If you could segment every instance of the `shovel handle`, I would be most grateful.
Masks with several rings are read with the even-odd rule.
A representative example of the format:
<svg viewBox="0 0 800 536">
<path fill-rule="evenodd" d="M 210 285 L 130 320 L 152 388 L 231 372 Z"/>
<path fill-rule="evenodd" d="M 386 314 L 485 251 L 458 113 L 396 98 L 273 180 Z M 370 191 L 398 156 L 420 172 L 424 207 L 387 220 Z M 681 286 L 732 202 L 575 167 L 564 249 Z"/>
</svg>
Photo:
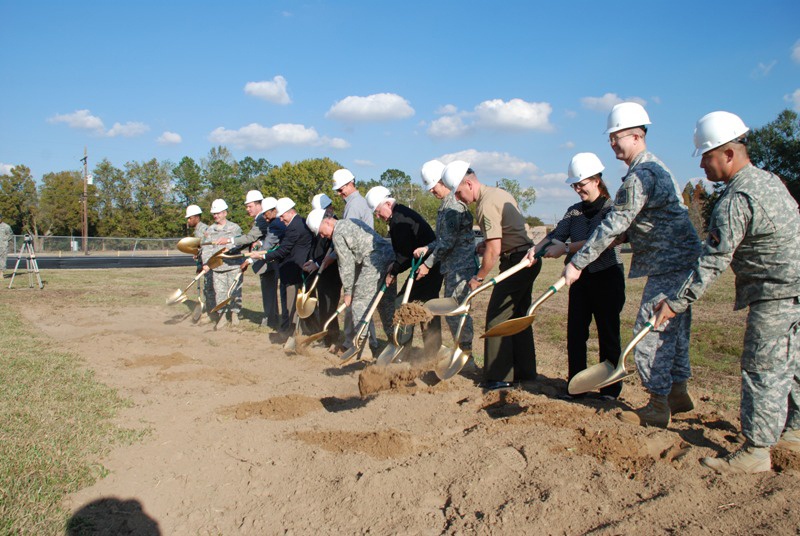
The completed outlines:
<svg viewBox="0 0 800 536">
<path fill-rule="evenodd" d="M 562 277 L 552 285 L 534 302 L 532 304 L 527 311 L 526 316 L 531 316 L 535 310 L 539 306 L 566 285 L 566 279 Z"/>
<path fill-rule="evenodd" d="M 525 268 L 528 268 L 529 261 L 525 258 L 514 266 L 502 272 L 495 277 L 486 282 L 468 294 L 463 303 L 467 304 L 474 296 L 483 291 L 494 286 Z"/>
<path fill-rule="evenodd" d="M 357 330 L 354 342 L 354 346 L 358 346 L 358 342 L 361 338 L 362 333 L 368 324 L 387 288 L 387 286 L 384 282 L 378 292 L 373 299 L 370 306 L 365 315 L 360 321 L 358 330 Z M 385 276 L 382 278 L 385 280 Z"/>
<path fill-rule="evenodd" d="M 323 331 L 327 331 L 329 326 L 333 321 L 335 319 L 347 308 L 346 304 L 342 303 L 337 309 L 333 315 L 327 320 L 323 326 Z"/>
<path fill-rule="evenodd" d="M 622 366 L 624 369 L 624 362 L 625 358 L 636 345 L 653 329 L 656 318 L 655 314 L 650 317 L 643 327 L 634 337 L 625 348 L 617 366 Z"/>
</svg>

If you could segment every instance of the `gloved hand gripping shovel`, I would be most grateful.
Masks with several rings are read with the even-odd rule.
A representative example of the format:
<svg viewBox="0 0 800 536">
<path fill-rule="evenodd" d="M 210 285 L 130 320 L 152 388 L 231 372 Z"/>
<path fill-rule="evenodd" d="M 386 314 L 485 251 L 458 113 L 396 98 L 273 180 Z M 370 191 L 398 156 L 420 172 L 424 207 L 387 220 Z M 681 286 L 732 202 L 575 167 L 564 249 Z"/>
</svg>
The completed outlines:
<svg viewBox="0 0 800 536">
<path fill-rule="evenodd" d="M 628 372 L 625 367 L 625 360 L 627 356 L 633 349 L 653 328 L 656 317 L 654 314 L 645 324 L 642 330 L 639 331 L 625 348 L 620 357 L 616 368 L 607 361 L 603 361 L 582 371 L 572 378 L 568 385 L 568 392 L 572 395 L 579 394 L 600 389 L 622 380 L 634 373 L 634 371 Z"/>
</svg>

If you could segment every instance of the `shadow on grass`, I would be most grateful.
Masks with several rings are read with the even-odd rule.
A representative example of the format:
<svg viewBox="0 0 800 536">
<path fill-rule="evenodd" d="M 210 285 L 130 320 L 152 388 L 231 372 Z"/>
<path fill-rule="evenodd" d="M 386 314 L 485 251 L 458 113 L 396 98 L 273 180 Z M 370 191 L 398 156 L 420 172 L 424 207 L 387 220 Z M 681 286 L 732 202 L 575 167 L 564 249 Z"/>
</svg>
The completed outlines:
<svg viewBox="0 0 800 536">
<path fill-rule="evenodd" d="M 124 500 L 114 497 L 105 497 L 89 503 L 80 508 L 67 522 L 66 531 L 67 536 L 77 536 L 103 534 L 147 536 L 161 536 L 161 532 L 158 522 L 144 513 L 141 503 L 136 500 Z"/>
</svg>

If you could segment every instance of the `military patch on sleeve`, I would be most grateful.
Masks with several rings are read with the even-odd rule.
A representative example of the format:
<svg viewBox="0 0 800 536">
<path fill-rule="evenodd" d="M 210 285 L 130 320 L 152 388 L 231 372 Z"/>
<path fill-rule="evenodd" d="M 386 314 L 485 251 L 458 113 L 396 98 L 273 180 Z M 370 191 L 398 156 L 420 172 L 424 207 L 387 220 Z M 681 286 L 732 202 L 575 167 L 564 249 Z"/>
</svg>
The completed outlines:
<svg viewBox="0 0 800 536">
<path fill-rule="evenodd" d="M 709 231 L 707 238 L 708 243 L 711 247 L 716 248 L 720 245 L 720 229 L 716 228 Z"/>
<path fill-rule="evenodd" d="M 617 192 L 615 198 L 615 205 L 620 206 L 624 206 L 628 204 L 628 191 L 624 188 L 620 188 Z"/>
<path fill-rule="evenodd" d="M 492 227 L 492 223 L 490 219 L 486 218 L 484 218 L 483 225 L 486 234 L 487 234 L 491 231 Z"/>
</svg>

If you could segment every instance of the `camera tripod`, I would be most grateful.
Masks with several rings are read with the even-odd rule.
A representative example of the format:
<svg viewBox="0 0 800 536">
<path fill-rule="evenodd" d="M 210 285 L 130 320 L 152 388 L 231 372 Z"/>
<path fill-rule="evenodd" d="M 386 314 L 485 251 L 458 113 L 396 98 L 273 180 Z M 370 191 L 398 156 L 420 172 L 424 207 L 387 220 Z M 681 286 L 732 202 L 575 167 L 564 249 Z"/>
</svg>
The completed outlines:
<svg viewBox="0 0 800 536">
<path fill-rule="evenodd" d="M 44 288 L 34 250 L 32 238 L 26 235 L 23 245 L 18 254 L 18 257 L 11 278 L 8 288 L 11 289 L 19 268 L 20 264 L 23 259 L 23 255 L 25 255 L 26 266 L 29 282 L 29 288 L 34 288 L 34 273 L 40 289 Z"/>
</svg>

